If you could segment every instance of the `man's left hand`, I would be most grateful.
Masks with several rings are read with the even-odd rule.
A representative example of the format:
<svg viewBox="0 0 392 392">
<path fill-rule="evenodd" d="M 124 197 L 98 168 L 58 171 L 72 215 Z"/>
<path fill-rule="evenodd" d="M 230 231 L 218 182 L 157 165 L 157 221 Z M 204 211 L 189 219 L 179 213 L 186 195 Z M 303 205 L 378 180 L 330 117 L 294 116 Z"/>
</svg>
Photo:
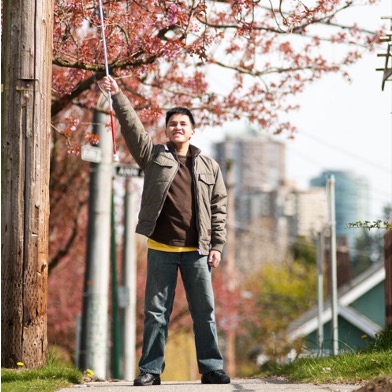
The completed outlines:
<svg viewBox="0 0 392 392">
<path fill-rule="evenodd" d="M 208 263 L 211 267 L 216 268 L 219 266 L 221 259 L 221 252 L 220 252 L 216 250 L 212 250 L 209 252 L 208 259 Z"/>
</svg>

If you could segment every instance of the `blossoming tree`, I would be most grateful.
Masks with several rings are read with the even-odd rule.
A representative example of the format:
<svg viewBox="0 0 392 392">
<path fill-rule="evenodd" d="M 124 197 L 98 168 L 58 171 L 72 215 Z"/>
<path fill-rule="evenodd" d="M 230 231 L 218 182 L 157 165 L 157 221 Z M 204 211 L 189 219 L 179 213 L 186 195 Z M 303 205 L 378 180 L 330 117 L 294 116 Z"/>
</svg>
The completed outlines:
<svg viewBox="0 0 392 392">
<path fill-rule="evenodd" d="M 295 125 L 288 120 L 288 114 L 299 107 L 295 98 L 311 83 L 328 73 L 336 72 L 349 80 L 349 68 L 365 52 L 374 49 L 381 34 L 349 22 L 350 11 L 360 3 L 356 0 L 270 0 L 200 0 L 162 1 L 111 0 L 104 2 L 106 38 L 110 70 L 134 106 L 149 131 L 156 131 L 163 111 L 176 105 L 189 106 L 195 113 L 198 126 L 217 125 L 236 119 L 245 119 L 270 132 L 285 132 L 289 135 L 295 132 Z M 78 154 L 84 136 L 87 142 L 96 142 L 95 137 L 89 131 L 92 109 L 107 110 L 98 84 L 104 75 L 104 59 L 98 1 L 57 0 L 55 4 L 52 117 L 52 124 L 56 141 L 63 136 L 67 142 L 62 145 L 55 142 L 52 157 L 51 185 L 52 189 L 51 246 L 52 266 L 49 271 L 52 280 L 50 287 L 57 302 L 65 298 L 62 290 L 65 272 L 77 277 L 81 288 L 82 260 L 86 218 L 86 199 L 87 167 L 74 156 L 64 160 L 65 150 Z M 63 318 L 55 303 L 49 303 L 49 314 L 56 315 L 59 336 L 64 337 L 64 329 L 68 330 L 80 308 L 80 301 L 71 300 L 75 307 L 65 306 L 67 314 Z M 55 273 L 62 262 L 69 266 L 77 259 L 79 264 Z M 126 159 L 125 150 L 119 139 L 119 150 L 122 160 Z M 327 56 L 331 47 L 336 48 L 334 58 Z M 362 6 L 371 5 L 375 0 L 361 1 Z M 230 298 L 225 303 L 233 303 L 230 296 L 223 294 L 220 298 Z M 153 132 L 155 138 L 160 138 L 160 132 Z M 62 328 L 60 320 L 69 320 Z M 57 331 L 55 326 L 49 330 Z"/>
</svg>

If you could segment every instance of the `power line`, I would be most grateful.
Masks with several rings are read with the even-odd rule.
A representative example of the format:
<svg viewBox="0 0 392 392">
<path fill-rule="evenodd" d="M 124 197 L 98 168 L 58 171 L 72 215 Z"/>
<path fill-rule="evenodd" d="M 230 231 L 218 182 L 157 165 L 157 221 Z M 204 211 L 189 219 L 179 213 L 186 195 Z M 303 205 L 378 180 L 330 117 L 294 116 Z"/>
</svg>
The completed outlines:
<svg viewBox="0 0 392 392">
<path fill-rule="evenodd" d="M 373 162 L 360 155 L 357 155 L 339 146 L 335 145 L 315 136 L 302 130 L 301 131 L 301 136 L 302 134 L 306 137 L 315 141 L 318 143 L 334 150 L 337 150 L 344 154 L 345 156 L 349 156 L 354 159 L 362 163 L 365 163 L 377 169 L 389 173 L 387 174 L 391 174 L 391 169 Z"/>
<path fill-rule="evenodd" d="M 308 162 L 321 169 L 326 167 L 324 163 L 317 160 L 312 157 L 309 156 L 300 152 L 292 145 L 286 145 L 290 151 L 292 151 L 298 157 Z M 385 193 L 386 189 L 380 190 L 382 189 L 377 189 L 372 186 L 370 188 L 370 194 L 378 196 L 373 199 L 385 202 L 386 199 L 390 200 L 391 196 L 392 195 Z M 391 183 L 392 185 L 392 180 Z"/>
</svg>

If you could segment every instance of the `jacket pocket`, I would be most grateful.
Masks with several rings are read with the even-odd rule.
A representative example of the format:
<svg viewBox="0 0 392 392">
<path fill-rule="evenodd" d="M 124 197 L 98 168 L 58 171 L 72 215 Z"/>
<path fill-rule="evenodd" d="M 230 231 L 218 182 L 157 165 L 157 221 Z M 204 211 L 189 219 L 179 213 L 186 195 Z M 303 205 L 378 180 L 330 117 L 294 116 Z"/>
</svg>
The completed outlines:
<svg viewBox="0 0 392 392">
<path fill-rule="evenodd" d="M 152 162 L 153 165 L 157 165 L 161 167 L 168 167 L 170 168 L 174 166 L 175 165 L 175 161 L 166 157 L 162 155 L 159 155 L 155 157 Z"/>
<path fill-rule="evenodd" d="M 205 173 L 207 174 L 199 174 L 198 188 L 199 188 L 200 195 L 205 204 L 207 202 L 209 203 L 211 199 L 212 193 L 213 188 L 215 184 L 215 178 L 213 174 Z"/>
<path fill-rule="evenodd" d="M 199 180 L 204 183 L 204 184 L 213 186 L 215 183 L 215 176 L 212 174 L 206 173 L 208 174 L 199 174 Z"/>
<path fill-rule="evenodd" d="M 166 183 L 172 178 L 173 172 L 175 169 L 174 167 L 176 163 L 172 160 L 160 155 L 159 155 L 153 159 L 150 164 L 146 172 L 146 176 L 150 182 L 155 183 Z M 148 170 L 148 175 L 147 173 Z"/>
<path fill-rule="evenodd" d="M 176 169 L 174 161 L 161 156 L 157 156 L 150 162 L 145 171 L 142 204 L 143 207 L 153 205 L 160 205 L 167 189 L 168 185 L 174 174 Z"/>
</svg>

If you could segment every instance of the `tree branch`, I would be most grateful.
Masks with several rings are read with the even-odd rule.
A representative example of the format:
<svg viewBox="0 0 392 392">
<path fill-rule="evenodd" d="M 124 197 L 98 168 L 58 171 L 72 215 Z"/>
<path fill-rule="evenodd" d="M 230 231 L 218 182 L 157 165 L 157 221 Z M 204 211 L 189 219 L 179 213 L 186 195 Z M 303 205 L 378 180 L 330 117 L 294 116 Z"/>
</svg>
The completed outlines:
<svg viewBox="0 0 392 392">
<path fill-rule="evenodd" d="M 60 249 L 58 251 L 54 257 L 49 261 L 48 273 L 50 276 L 50 274 L 53 270 L 60 262 L 65 255 L 67 255 L 75 241 L 75 240 L 78 233 L 79 224 L 78 226 L 79 213 L 84 205 L 86 204 L 86 201 L 79 203 L 77 213 L 73 221 L 73 228 L 71 234 L 68 239 L 65 245 Z"/>
<path fill-rule="evenodd" d="M 103 78 L 105 74 L 101 71 L 86 79 L 80 82 L 77 87 L 73 90 L 71 94 L 64 95 L 57 100 L 52 103 L 51 108 L 51 115 L 52 117 L 56 115 L 70 104 L 71 104 L 73 100 L 86 90 L 90 89 L 92 85 Z"/>
<path fill-rule="evenodd" d="M 278 68 L 267 68 L 266 70 L 262 71 L 257 71 L 257 72 L 238 67 L 228 65 L 216 60 L 215 60 L 210 63 L 215 64 L 222 67 L 223 68 L 230 69 L 237 72 L 244 74 L 246 74 L 258 77 L 263 76 L 269 74 L 278 73 L 283 73 L 299 71 L 315 69 L 311 66 L 302 67 L 298 67 Z"/>
</svg>

